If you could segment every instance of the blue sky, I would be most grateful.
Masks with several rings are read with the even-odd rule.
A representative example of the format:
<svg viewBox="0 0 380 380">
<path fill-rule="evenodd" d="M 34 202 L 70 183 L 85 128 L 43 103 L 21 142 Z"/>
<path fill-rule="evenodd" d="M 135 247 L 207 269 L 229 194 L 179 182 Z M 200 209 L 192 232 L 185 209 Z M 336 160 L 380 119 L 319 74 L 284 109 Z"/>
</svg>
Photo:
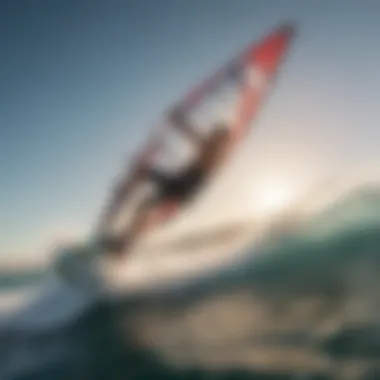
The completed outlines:
<svg viewBox="0 0 380 380">
<path fill-rule="evenodd" d="M 113 177 L 119 173 L 124 159 L 142 138 L 160 112 L 189 87 L 205 76 L 251 41 L 259 38 L 282 20 L 296 20 L 300 25 L 300 35 L 277 89 L 260 122 L 261 134 L 256 143 L 268 162 L 277 163 L 270 157 L 293 157 L 294 162 L 314 160 L 316 166 L 351 165 L 359 160 L 372 163 L 378 161 L 379 122 L 377 98 L 380 81 L 379 71 L 380 53 L 378 47 L 380 3 L 376 1 L 230 0 L 150 0 L 122 1 L 110 0 L 12 1 L 2 1 L 0 12 L 0 41 L 2 53 L 0 84 L 0 257 L 25 252 L 60 225 L 88 229 L 99 211 Z"/>
</svg>

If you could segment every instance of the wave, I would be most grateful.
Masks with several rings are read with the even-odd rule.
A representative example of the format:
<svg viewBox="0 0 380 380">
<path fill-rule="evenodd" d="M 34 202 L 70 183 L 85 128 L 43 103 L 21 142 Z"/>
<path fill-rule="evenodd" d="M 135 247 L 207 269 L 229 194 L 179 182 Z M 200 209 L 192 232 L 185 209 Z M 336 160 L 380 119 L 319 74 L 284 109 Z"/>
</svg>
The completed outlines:
<svg viewBox="0 0 380 380">
<path fill-rule="evenodd" d="M 214 375 L 238 378 L 278 378 L 291 379 L 294 374 L 310 373 L 320 378 L 334 378 L 331 372 L 332 366 L 339 379 L 347 366 L 360 362 L 362 372 L 375 374 L 377 357 L 380 353 L 380 341 L 378 337 L 380 314 L 380 296 L 377 283 L 380 270 L 380 227 L 376 214 L 380 199 L 379 192 L 369 190 L 348 197 L 309 221 L 299 231 L 270 237 L 253 255 L 252 248 L 233 265 L 147 293 L 130 295 L 111 305 L 100 301 L 93 302 L 71 319 L 71 323 L 60 323 L 55 327 L 36 330 L 3 328 L 0 349 L 0 373 L 3 379 L 84 378 L 116 378 L 128 376 L 136 379 L 177 378 Z M 52 290 L 49 303 L 35 305 L 35 311 L 62 314 L 63 299 L 58 299 Z"/>
</svg>

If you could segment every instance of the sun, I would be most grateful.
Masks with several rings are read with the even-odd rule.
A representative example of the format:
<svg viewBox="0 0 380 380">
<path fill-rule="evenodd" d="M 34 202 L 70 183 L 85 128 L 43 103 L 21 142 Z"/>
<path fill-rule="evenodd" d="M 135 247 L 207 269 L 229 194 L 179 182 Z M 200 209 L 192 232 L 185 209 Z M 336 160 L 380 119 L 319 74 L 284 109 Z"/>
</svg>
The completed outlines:
<svg viewBox="0 0 380 380">
<path fill-rule="evenodd" d="M 284 183 L 278 182 L 273 182 L 269 183 L 264 183 L 257 187 L 254 193 L 253 202 L 254 212 L 256 216 L 264 218 L 271 218 L 284 211 L 290 207 L 292 202 L 295 197 L 295 192 L 293 188 L 289 185 Z"/>
</svg>

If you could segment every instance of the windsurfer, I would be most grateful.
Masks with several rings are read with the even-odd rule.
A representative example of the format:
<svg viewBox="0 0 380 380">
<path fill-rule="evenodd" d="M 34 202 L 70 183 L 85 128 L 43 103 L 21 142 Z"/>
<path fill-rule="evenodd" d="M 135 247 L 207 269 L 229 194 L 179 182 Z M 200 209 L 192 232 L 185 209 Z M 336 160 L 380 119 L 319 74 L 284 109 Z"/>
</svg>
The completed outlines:
<svg viewBox="0 0 380 380">
<path fill-rule="evenodd" d="M 184 168 L 177 174 L 170 174 L 154 168 L 147 167 L 143 165 L 139 166 L 131 177 L 119 187 L 115 194 L 115 199 L 105 217 L 106 221 L 123 204 L 130 194 L 141 181 L 152 181 L 155 185 L 155 192 L 153 196 L 146 200 L 139 206 L 130 226 L 117 238 L 108 236 L 102 239 L 103 246 L 107 252 L 122 256 L 126 254 L 140 234 L 152 209 L 161 203 L 172 200 L 180 204 L 189 201 L 197 192 L 209 175 L 213 173 L 223 158 L 231 140 L 228 126 L 223 123 L 217 123 L 211 128 L 212 132 L 207 136 L 203 136 L 187 119 L 183 111 L 176 106 L 169 114 L 169 120 L 174 128 L 181 132 L 192 144 L 197 151 L 196 159 Z"/>
</svg>

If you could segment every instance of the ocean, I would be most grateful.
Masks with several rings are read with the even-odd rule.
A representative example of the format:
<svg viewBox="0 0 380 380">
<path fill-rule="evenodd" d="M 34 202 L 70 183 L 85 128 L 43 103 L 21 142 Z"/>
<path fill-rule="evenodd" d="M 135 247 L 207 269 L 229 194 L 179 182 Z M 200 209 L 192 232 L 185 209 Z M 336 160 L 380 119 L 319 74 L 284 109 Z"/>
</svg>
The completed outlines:
<svg viewBox="0 0 380 380">
<path fill-rule="evenodd" d="M 273 236 L 262 246 L 259 259 L 253 248 L 247 248 L 247 255 L 233 265 L 208 272 L 189 281 L 179 282 L 164 289 L 136 294 L 112 302 L 98 301 L 91 303 L 69 322 L 46 328 L 31 330 L 16 324 L 11 329 L 8 325 L 0 330 L 0 380 L 43 379 L 260 379 L 380 379 L 380 289 L 378 282 L 380 267 L 380 198 L 379 192 L 367 191 L 349 198 L 320 215 L 299 231 Z"/>
</svg>

